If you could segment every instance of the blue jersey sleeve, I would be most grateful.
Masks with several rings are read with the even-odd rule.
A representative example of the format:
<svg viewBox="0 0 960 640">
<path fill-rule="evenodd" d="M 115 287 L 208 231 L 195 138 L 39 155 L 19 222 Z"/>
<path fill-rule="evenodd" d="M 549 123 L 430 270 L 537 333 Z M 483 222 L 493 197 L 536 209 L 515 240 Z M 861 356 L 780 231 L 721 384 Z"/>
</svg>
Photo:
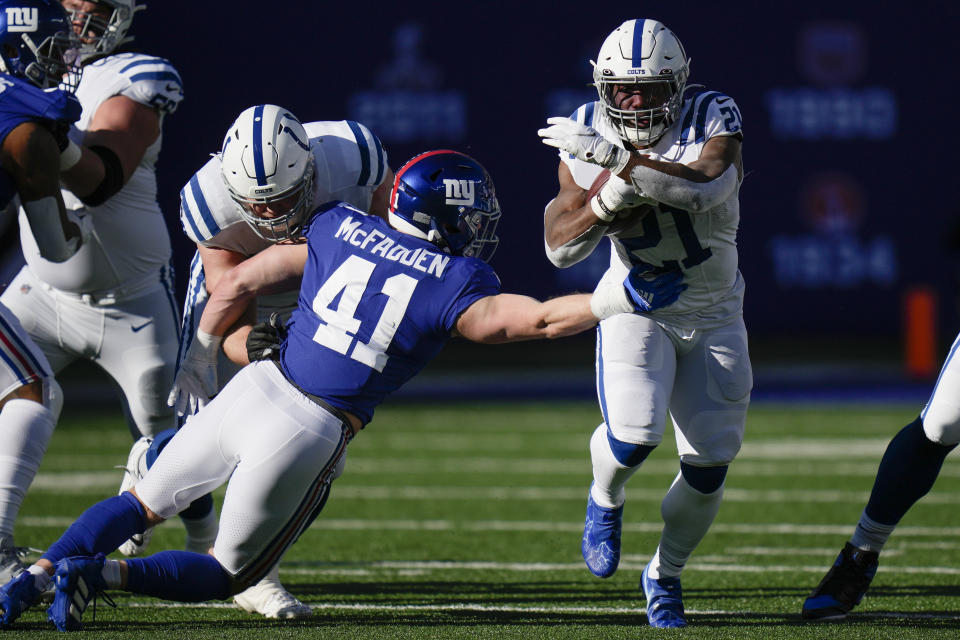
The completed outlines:
<svg viewBox="0 0 960 640">
<path fill-rule="evenodd" d="M 32 121 L 47 122 L 56 122 L 68 125 L 79 119 L 82 110 L 79 101 L 70 93 L 60 90 L 44 91 L 24 80 L 4 74 L 0 74 L 0 145 L 13 129 L 24 122 Z"/>
<path fill-rule="evenodd" d="M 501 285 L 498 277 L 491 267 L 479 260 L 469 259 L 462 263 L 471 270 L 465 281 L 462 289 L 441 317 L 443 333 L 449 334 L 454 328 L 458 318 L 464 311 L 481 298 L 500 294 Z"/>
</svg>

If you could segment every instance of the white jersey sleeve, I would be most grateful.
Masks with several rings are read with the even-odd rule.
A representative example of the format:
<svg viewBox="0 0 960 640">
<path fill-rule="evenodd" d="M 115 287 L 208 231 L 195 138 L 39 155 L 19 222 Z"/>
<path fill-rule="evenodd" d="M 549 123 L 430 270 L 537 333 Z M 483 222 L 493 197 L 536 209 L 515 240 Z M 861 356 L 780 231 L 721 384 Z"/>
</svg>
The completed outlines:
<svg viewBox="0 0 960 640">
<path fill-rule="evenodd" d="M 59 289 L 77 293 L 89 293 L 128 288 L 130 284 L 157 272 L 169 262 L 171 255 L 169 236 L 157 199 L 156 163 L 162 143 L 162 134 L 147 147 L 138 165 L 122 189 L 99 206 L 87 206 L 69 190 L 61 190 L 65 206 L 79 217 L 90 238 L 70 260 L 62 263 L 53 263 L 42 259 L 26 224 L 20 227 L 25 259 L 39 279 Z M 168 61 L 158 57 L 137 53 L 122 53 L 101 58 L 85 66 L 76 94 L 82 106 L 82 114 L 70 136 L 81 143 L 101 105 L 113 97 L 121 95 L 157 110 L 160 117 L 175 110 L 183 98 L 182 84 L 179 74 Z"/>
<path fill-rule="evenodd" d="M 345 201 L 364 211 L 368 211 L 373 193 L 386 177 L 388 163 L 386 153 L 380 141 L 365 125 L 352 121 L 324 121 L 307 123 L 303 126 L 310 137 L 310 145 L 314 155 L 316 175 L 314 183 L 314 205 L 318 206 L 333 200 Z"/>
</svg>

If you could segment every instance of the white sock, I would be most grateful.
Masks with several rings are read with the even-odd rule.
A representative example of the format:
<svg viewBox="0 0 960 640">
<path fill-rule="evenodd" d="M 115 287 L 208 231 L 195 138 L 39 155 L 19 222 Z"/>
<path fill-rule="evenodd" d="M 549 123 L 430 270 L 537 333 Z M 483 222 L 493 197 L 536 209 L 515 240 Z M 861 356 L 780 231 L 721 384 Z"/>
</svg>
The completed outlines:
<svg viewBox="0 0 960 640">
<path fill-rule="evenodd" d="M 35 564 L 27 567 L 27 571 L 34 576 L 35 585 L 39 591 L 43 591 L 52 580 L 54 576 L 48 574 L 46 570 L 38 565 Z"/>
<path fill-rule="evenodd" d="M 897 525 L 885 525 L 872 520 L 866 514 L 865 509 L 857 525 L 853 536 L 850 541 L 853 546 L 864 550 L 880 552 Z"/>
<path fill-rule="evenodd" d="M 722 500 L 723 487 L 710 494 L 704 494 L 691 487 L 683 477 L 680 472 L 661 503 L 661 513 L 664 523 L 659 546 L 649 566 L 648 574 L 651 578 L 668 577 L 679 577 L 689 557 L 706 534 L 718 511 Z"/>
<path fill-rule="evenodd" d="M 121 583 L 120 562 L 119 560 L 106 559 L 101 572 L 107 587 L 115 589 L 122 587 Z"/>
<path fill-rule="evenodd" d="M 193 519 L 181 518 L 186 531 L 185 550 L 193 552 L 207 554 L 214 543 L 218 534 L 219 518 L 214 508 L 207 515 L 198 519 Z"/>
<path fill-rule="evenodd" d="M 0 431 L 4 439 L 5 455 L 0 456 L 0 538 L 8 538 L 12 540 L 14 524 L 25 495 L 39 468 L 55 426 L 55 420 L 52 412 L 41 404 L 30 400 L 16 398 L 8 401 L 0 412 Z"/>
<path fill-rule="evenodd" d="M 600 424 L 591 437 L 590 446 L 594 480 L 591 490 L 591 495 L 595 503 L 599 506 L 607 508 L 615 508 L 621 506 L 625 500 L 625 494 L 624 487 L 632 475 L 639 469 L 642 464 L 631 467 L 625 467 L 615 457 L 609 446 L 606 424 Z"/>
</svg>

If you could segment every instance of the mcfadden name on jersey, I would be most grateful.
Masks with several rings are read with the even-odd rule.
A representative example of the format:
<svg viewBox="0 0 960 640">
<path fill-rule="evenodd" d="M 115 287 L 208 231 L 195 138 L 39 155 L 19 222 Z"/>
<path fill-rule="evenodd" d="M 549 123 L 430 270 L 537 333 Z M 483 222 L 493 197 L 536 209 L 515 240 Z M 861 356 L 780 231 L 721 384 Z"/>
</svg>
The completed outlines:
<svg viewBox="0 0 960 640">
<path fill-rule="evenodd" d="M 693 213 L 660 203 L 655 214 L 643 216 L 633 227 L 611 236 L 611 265 L 604 277 L 622 280 L 633 265 L 646 264 L 658 269 L 682 268 L 688 286 L 676 303 L 652 313 L 653 317 L 686 327 L 706 327 L 724 323 L 741 313 L 744 283 L 738 269 L 736 238 L 739 221 L 739 182 L 738 187 L 721 203 L 709 211 Z M 707 141 L 716 136 L 736 136 L 742 139 L 742 125 L 740 113 L 733 99 L 722 93 L 695 87 L 687 92 L 679 116 L 658 142 L 646 151 L 651 159 L 688 164 L 698 159 Z M 570 117 L 578 122 L 591 126 L 607 139 L 623 146 L 598 101 L 579 107 Z M 575 182 L 587 191 L 603 168 L 580 160 L 562 151 L 560 157 L 570 170 Z"/>
</svg>

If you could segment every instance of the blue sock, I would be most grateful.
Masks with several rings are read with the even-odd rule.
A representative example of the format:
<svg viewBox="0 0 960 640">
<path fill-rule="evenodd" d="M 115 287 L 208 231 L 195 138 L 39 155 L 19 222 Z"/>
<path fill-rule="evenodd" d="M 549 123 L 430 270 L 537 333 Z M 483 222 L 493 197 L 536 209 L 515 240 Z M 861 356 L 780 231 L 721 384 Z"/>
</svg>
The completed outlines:
<svg viewBox="0 0 960 640">
<path fill-rule="evenodd" d="M 920 417 L 903 428 L 890 442 L 880 463 L 873 488 L 865 512 L 870 519 L 885 525 L 897 524 L 910 507 L 932 488 L 946 456 L 956 445 L 944 446 L 929 440 L 924 432 Z"/>
<path fill-rule="evenodd" d="M 126 590 L 140 594 L 148 595 L 168 600 L 184 602 L 198 602 L 228 599 L 232 594 L 230 577 L 217 560 L 212 556 L 184 551 L 165 551 L 140 559 L 127 559 L 128 574 Z"/>
<path fill-rule="evenodd" d="M 106 499 L 87 509 L 41 557 L 55 564 L 63 558 L 78 555 L 92 556 L 98 553 L 109 553 L 115 550 L 133 534 L 142 533 L 146 526 L 146 515 L 142 505 L 130 492 Z"/>
</svg>

